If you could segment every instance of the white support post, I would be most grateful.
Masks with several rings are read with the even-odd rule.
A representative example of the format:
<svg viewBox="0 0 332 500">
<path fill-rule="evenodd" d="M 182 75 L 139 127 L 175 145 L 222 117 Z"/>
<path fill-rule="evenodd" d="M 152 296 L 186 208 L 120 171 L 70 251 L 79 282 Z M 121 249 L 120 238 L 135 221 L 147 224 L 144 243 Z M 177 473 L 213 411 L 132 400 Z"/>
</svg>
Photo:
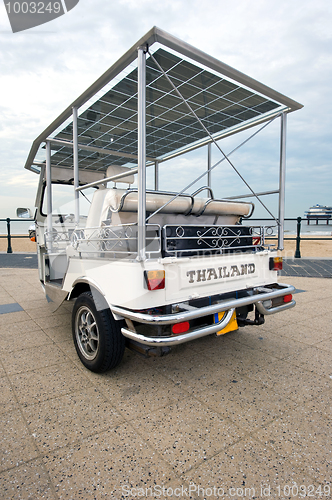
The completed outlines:
<svg viewBox="0 0 332 500">
<path fill-rule="evenodd" d="M 207 176 L 207 184 L 211 189 L 212 184 L 211 177 L 211 173 L 210 169 L 212 164 L 211 153 L 211 143 L 209 143 L 208 146 L 208 158 L 207 171 L 208 169 Z"/>
<path fill-rule="evenodd" d="M 146 258 L 146 178 L 146 56 L 143 48 L 139 47 L 138 50 L 138 248 L 137 259 L 143 262 Z"/>
<path fill-rule="evenodd" d="M 79 219 L 80 215 L 79 210 L 79 191 L 75 190 L 79 187 L 79 173 L 78 150 L 78 131 L 77 118 L 78 114 L 77 111 L 77 107 L 72 107 L 73 125 L 73 156 L 74 178 L 74 188 L 75 210 L 75 222 L 77 226 L 79 223 Z"/>
<path fill-rule="evenodd" d="M 287 116 L 285 112 L 281 116 L 280 156 L 280 163 L 279 186 L 279 212 L 278 219 L 279 223 L 278 232 L 278 249 L 283 251 L 284 245 L 284 229 L 285 207 L 285 180 L 286 158 L 286 134 Z"/>
<path fill-rule="evenodd" d="M 154 176 L 154 187 L 155 191 L 158 191 L 159 189 L 159 164 L 158 160 L 155 161 Z"/>
<path fill-rule="evenodd" d="M 48 250 L 51 250 L 52 244 L 52 186 L 51 163 L 51 142 L 46 140 L 46 181 L 47 203 L 47 234 L 46 243 Z"/>
</svg>

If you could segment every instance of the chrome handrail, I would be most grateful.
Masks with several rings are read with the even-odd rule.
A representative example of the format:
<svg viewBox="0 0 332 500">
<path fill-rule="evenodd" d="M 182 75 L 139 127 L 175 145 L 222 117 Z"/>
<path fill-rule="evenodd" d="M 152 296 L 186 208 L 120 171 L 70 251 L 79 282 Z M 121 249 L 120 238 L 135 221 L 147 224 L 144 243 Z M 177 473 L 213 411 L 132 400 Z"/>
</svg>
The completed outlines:
<svg viewBox="0 0 332 500">
<path fill-rule="evenodd" d="M 231 320 L 235 309 L 231 308 L 220 320 L 220 321 L 214 324 L 206 326 L 184 334 L 175 336 L 159 337 L 147 337 L 143 335 L 128 329 L 124 327 L 121 330 L 122 334 L 127 338 L 144 344 L 150 346 L 167 346 L 178 345 L 185 342 L 203 337 L 217 332 L 221 330 L 227 326 Z"/>
<path fill-rule="evenodd" d="M 217 313 L 226 311 L 232 308 L 236 308 L 279 297 L 290 294 L 295 290 L 294 286 L 280 283 L 276 285 L 278 288 L 268 292 L 255 288 L 252 289 L 252 294 L 245 297 L 228 299 L 219 302 L 215 304 L 171 314 L 159 315 L 152 315 L 128 309 L 114 305 L 110 305 L 111 311 L 118 316 L 145 324 L 164 325 L 174 324 L 199 318 Z M 181 309 L 181 303 L 177 304 Z"/>
</svg>

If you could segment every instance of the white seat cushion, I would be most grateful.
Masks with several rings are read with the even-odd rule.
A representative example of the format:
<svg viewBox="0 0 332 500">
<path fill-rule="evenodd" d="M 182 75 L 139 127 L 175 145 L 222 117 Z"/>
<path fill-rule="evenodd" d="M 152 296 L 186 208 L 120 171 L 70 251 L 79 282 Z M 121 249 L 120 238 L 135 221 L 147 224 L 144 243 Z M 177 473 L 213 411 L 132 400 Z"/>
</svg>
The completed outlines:
<svg viewBox="0 0 332 500">
<path fill-rule="evenodd" d="M 110 177 L 127 172 L 128 172 L 129 175 L 121 178 L 117 180 L 111 181 L 109 182 L 122 183 L 128 184 L 130 185 L 134 183 L 135 177 L 134 179 L 134 174 L 131 174 L 131 169 L 125 167 L 112 165 L 107 168 L 106 174 L 106 178 Z"/>
<path fill-rule="evenodd" d="M 183 214 L 189 211 L 191 207 L 191 198 L 188 196 L 180 196 L 173 201 L 173 195 L 164 194 L 155 192 L 157 193 L 147 193 L 146 198 L 146 211 L 152 213 L 163 207 L 160 211 L 161 213 L 176 214 Z M 253 205 L 246 203 L 228 201 L 212 200 L 206 207 L 204 211 L 204 215 L 228 215 L 228 214 L 240 216 L 248 216 Z M 127 191 L 120 189 L 107 189 L 102 210 L 101 221 L 107 218 L 109 207 L 113 211 L 118 211 L 122 196 Z M 125 198 L 121 211 L 126 212 L 137 212 L 138 202 L 138 195 L 137 191 L 131 191 Z M 191 213 L 195 215 L 200 213 L 208 199 L 204 198 L 195 198 L 193 208 Z M 170 203 L 164 207 L 165 204 L 170 201 Z"/>
</svg>

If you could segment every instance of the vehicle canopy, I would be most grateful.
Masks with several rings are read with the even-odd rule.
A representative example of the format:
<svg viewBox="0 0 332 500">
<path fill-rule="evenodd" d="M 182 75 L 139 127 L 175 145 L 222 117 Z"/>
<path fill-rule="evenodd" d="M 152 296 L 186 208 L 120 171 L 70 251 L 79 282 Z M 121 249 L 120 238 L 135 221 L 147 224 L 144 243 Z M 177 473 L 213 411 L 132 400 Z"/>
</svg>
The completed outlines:
<svg viewBox="0 0 332 500">
<path fill-rule="evenodd" d="M 48 214 L 52 211 L 51 182 L 57 181 L 74 185 L 75 199 L 75 219 L 78 225 L 80 215 L 79 192 L 90 186 L 102 186 L 108 181 L 125 181 L 131 183 L 133 174 L 138 174 L 137 204 L 138 210 L 138 260 L 146 259 L 146 224 L 156 212 L 162 211 L 168 204 L 176 202 L 183 203 L 179 198 L 201 177 L 208 175 L 208 191 L 211 187 L 211 171 L 224 161 L 229 163 L 251 192 L 245 196 L 255 198 L 266 208 L 260 196 L 273 193 L 279 195 L 279 213 L 276 219 L 279 231 L 278 248 L 283 249 L 283 229 L 284 209 L 286 113 L 301 109 L 302 105 L 154 26 L 150 31 L 136 43 L 92 85 L 68 107 L 34 141 L 24 167 L 38 173 L 46 171 Z M 278 188 L 273 191 L 258 193 L 254 191 L 219 145 L 219 140 L 259 124 L 266 124 L 281 117 L 280 179 Z M 146 168 L 154 168 L 154 189 L 159 190 L 159 170 L 166 161 L 205 145 L 215 144 L 220 153 L 220 160 L 212 166 L 210 153 L 207 171 L 174 196 L 169 197 L 151 211 L 146 208 L 149 201 L 146 189 Z M 210 204 L 213 198 L 212 191 L 210 197 L 199 210 Z M 48 231 L 52 231 L 52 219 L 48 218 Z M 193 208 L 195 201 L 189 201 Z M 242 215 L 247 217 L 249 210 Z"/>
</svg>

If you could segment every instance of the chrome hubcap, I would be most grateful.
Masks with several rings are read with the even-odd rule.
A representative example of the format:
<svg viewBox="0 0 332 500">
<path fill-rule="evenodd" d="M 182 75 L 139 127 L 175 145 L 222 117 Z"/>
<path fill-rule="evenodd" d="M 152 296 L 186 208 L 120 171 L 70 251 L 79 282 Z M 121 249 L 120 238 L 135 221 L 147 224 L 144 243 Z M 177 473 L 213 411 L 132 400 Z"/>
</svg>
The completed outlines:
<svg viewBox="0 0 332 500">
<path fill-rule="evenodd" d="M 76 318 L 75 329 L 77 344 L 81 352 L 85 358 L 89 360 L 93 360 L 96 356 L 98 351 L 99 343 L 99 333 L 97 324 L 94 316 L 89 308 L 83 305 L 77 312 Z"/>
</svg>

